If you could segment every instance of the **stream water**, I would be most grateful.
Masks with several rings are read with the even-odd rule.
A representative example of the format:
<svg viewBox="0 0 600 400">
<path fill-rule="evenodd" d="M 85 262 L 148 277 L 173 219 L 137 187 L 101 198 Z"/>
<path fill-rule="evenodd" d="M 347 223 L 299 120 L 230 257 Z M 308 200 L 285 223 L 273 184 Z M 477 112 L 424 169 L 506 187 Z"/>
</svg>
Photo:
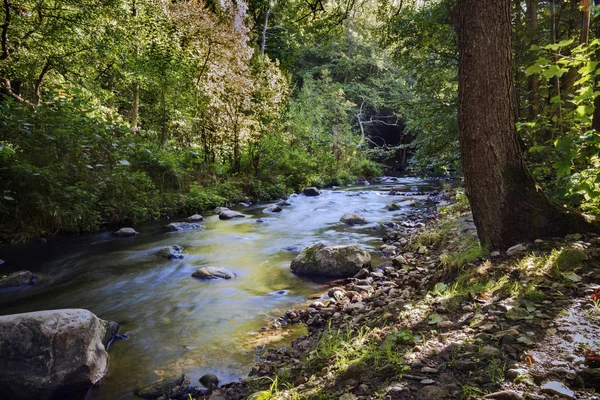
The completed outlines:
<svg viewBox="0 0 600 400">
<path fill-rule="evenodd" d="M 291 204 L 279 213 L 263 213 L 264 204 L 235 209 L 245 214 L 248 218 L 223 221 L 216 215 L 206 214 L 203 229 L 166 233 L 160 228 L 167 222 L 159 221 L 134 227 L 141 233 L 135 238 L 114 238 L 107 232 L 83 237 L 52 241 L 44 245 L 23 249 L 3 249 L 1 257 L 7 262 L 1 267 L 4 274 L 23 269 L 31 270 L 39 277 L 32 288 L 0 291 L 0 315 L 60 308 L 86 308 L 105 320 L 116 320 L 130 339 L 113 343 L 109 349 L 110 361 L 109 372 L 100 385 L 89 392 L 90 400 L 134 399 L 133 390 L 137 385 L 151 382 L 164 376 L 182 373 L 194 383 L 205 373 L 214 373 L 225 383 L 247 376 L 256 355 L 256 333 L 273 318 L 322 290 L 322 283 L 295 276 L 288 267 L 296 254 L 290 247 L 302 248 L 317 242 L 329 244 L 358 244 L 372 252 L 374 266 L 381 259 L 377 253 L 383 232 L 378 228 L 381 223 L 398 222 L 419 210 L 401 202 L 412 197 L 387 196 L 391 186 L 407 193 L 439 189 L 438 183 L 411 178 L 392 178 L 379 185 L 326 190 L 319 197 L 293 196 L 288 199 Z M 238 277 L 230 280 L 199 281 L 190 275 L 201 266 L 220 266 L 235 272 Z M 159 248 L 174 244 L 184 246 L 184 260 L 167 260 L 154 255 Z M 348 211 L 358 212 L 369 221 L 369 225 L 351 228 L 338 221 Z M 394 212 L 387 211 L 385 204 L 395 200 L 402 208 Z M 289 337 L 303 333 L 297 328 Z"/>
</svg>

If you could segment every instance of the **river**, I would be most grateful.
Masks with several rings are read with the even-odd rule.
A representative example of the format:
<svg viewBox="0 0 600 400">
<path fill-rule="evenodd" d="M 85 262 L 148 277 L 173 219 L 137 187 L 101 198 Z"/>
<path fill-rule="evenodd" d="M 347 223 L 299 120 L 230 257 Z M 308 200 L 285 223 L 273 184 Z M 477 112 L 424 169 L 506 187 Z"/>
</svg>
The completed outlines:
<svg viewBox="0 0 600 400">
<path fill-rule="evenodd" d="M 166 233 L 161 228 L 168 220 L 133 226 L 140 234 L 134 238 L 114 238 L 109 232 L 48 242 L 34 247 L 2 250 L 3 274 L 22 269 L 30 270 L 39 277 L 34 287 L 0 291 L 0 315 L 60 308 L 87 308 L 101 318 L 118 322 L 129 339 L 112 343 L 109 350 L 110 364 L 107 376 L 87 397 L 91 400 L 133 399 L 133 388 L 164 376 L 183 373 L 194 383 L 205 373 L 215 373 L 223 383 L 246 377 L 256 357 L 257 332 L 272 319 L 323 290 L 323 283 L 295 276 L 288 267 L 296 254 L 290 247 L 302 248 L 317 242 L 329 244 L 358 244 L 372 253 L 374 266 L 380 261 L 379 248 L 384 230 L 377 228 L 383 223 L 403 221 L 409 213 L 418 213 L 419 208 L 400 203 L 412 197 L 388 196 L 391 186 L 409 194 L 440 189 L 438 183 L 411 178 L 393 178 L 380 185 L 362 186 L 325 190 L 318 198 L 295 194 L 288 199 L 291 204 L 278 213 L 263 213 L 264 204 L 233 208 L 248 218 L 223 221 L 210 212 L 204 215 L 203 229 Z M 200 281 L 190 275 L 201 266 L 219 266 L 235 272 L 237 277 L 230 280 Z M 184 246 L 184 260 L 167 260 L 154 255 L 160 248 L 174 244 Z M 369 226 L 349 227 L 338 221 L 348 211 L 358 212 L 369 221 Z M 388 212 L 385 205 L 394 200 L 403 207 L 398 211 Z M 288 332 L 288 340 L 303 333 L 301 327 Z"/>
</svg>

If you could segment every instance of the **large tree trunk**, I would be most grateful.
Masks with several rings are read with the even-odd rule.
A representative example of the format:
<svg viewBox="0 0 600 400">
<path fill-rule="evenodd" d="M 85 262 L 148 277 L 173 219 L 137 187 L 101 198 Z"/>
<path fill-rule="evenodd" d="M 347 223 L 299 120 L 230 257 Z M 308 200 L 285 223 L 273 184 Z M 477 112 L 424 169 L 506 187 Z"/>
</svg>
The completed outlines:
<svg viewBox="0 0 600 400">
<path fill-rule="evenodd" d="M 491 249 L 504 249 L 521 241 L 540 237 L 561 235 L 577 231 L 588 231 L 593 229 L 582 216 L 555 203 L 537 189 L 533 179 L 525 167 L 518 144 L 513 110 L 511 56 L 510 0 L 459 0 L 455 12 L 455 23 L 459 39 L 460 64 L 459 77 L 459 137 L 465 181 L 466 194 L 470 202 L 481 245 Z"/>
<path fill-rule="evenodd" d="M 530 120 L 534 120 L 537 116 L 539 107 L 538 83 L 536 74 L 531 74 L 528 78 L 527 88 L 529 95 L 528 113 Z M 537 45 L 537 0 L 527 0 L 526 5 L 527 9 L 526 13 L 527 25 L 527 30 L 530 40 L 530 45 Z"/>
</svg>

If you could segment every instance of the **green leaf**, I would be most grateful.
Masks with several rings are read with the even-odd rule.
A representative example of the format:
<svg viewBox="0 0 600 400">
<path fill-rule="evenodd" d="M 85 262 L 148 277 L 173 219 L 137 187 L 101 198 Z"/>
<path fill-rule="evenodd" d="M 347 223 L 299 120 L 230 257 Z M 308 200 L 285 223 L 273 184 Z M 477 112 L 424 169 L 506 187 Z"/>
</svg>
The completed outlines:
<svg viewBox="0 0 600 400">
<path fill-rule="evenodd" d="M 545 69 L 541 66 L 536 64 L 537 65 L 533 65 L 527 68 L 525 71 L 527 75 L 538 74 L 542 73 L 544 70 Z"/>
<path fill-rule="evenodd" d="M 445 321 L 445 319 L 441 316 L 438 314 L 432 314 L 429 316 L 429 320 L 428 324 L 433 325 L 437 324 L 439 322 Z"/>
<path fill-rule="evenodd" d="M 551 65 L 543 72 L 544 78 L 545 76 L 548 80 L 554 77 L 560 77 L 569 71 L 567 68 L 562 68 L 556 65 Z"/>
<path fill-rule="evenodd" d="M 4 196 L 4 199 L 8 201 L 15 201 L 15 199 L 13 197 L 9 196 Z"/>
<path fill-rule="evenodd" d="M 435 284 L 434 288 L 434 292 L 440 293 L 440 294 L 444 292 L 448 289 L 448 285 L 444 283 L 440 282 L 439 282 Z"/>
</svg>

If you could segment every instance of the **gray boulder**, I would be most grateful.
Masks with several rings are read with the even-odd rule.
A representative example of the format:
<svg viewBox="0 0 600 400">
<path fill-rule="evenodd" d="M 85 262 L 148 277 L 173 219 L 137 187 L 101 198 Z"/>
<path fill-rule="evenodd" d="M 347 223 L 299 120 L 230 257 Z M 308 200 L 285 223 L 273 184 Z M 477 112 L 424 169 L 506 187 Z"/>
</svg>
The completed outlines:
<svg viewBox="0 0 600 400">
<path fill-rule="evenodd" d="M 222 212 L 226 210 L 230 210 L 229 209 L 228 207 L 216 207 L 214 210 L 214 211 L 216 214 L 220 214 Z"/>
<path fill-rule="evenodd" d="M 25 270 L 23 271 L 19 271 L 11 274 L 3 278 L 0 278 L 0 290 L 5 288 L 22 286 L 31 285 L 34 283 L 34 275 L 29 271 Z"/>
<path fill-rule="evenodd" d="M 235 277 L 234 273 L 223 268 L 213 267 L 203 267 L 194 272 L 192 276 L 199 279 L 230 279 Z"/>
<path fill-rule="evenodd" d="M 237 218 L 245 218 L 245 215 L 238 212 L 231 210 L 227 209 L 222 211 L 219 215 L 219 219 L 223 220 L 227 220 Z"/>
<path fill-rule="evenodd" d="M 160 249 L 156 254 L 156 255 L 169 259 L 182 259 L 183 257 L 182 253 L 180 252 L 184 249 L 180 246 L 178 245 L 174 245 L 166 247 Z"/>
<path fill-rule="evenodd" d="M 50 399 L 82 399 L 91 386 L 100 380 L 107 371 L 109 358 L 105 348 L 118 330 L 117 323 L 101 320 L 88 310 L 80 309 L 62 309 L 11 315 L 0 317 L 0 383 L 3 398 L 18 400 L 23 399 L 45 400 Z"/>
<path fill-rule="evenodd" d="M 279 206 L 276 204 L 273 204 L 269 205 L 263 209 L 263 212 L 268 212 L 277 213 L 282 211 L 283 209 Z"/>
<path fill-rule="evenodd" d="M 346 212 L 340 219 L 340 221 L 348 225 L 363 225 L 368 223 L 365 218 L 361 216 L 358 214 L 351 212 Z"/>
<path fill-rule="evenodd" d="M 303 192 L 305 196 L 318 196 L 322 193 L 315 187 L 307 187 L 309 188 L 305 188 Z"/>
<path fill-rule="evenodd" d="M 334 277 L 349 277 L 353 276 L 363 268 L 369 268 L 371 263 L 371 258 L 369 253 L 355 245 L 339 246 L 329 246 L 319 243 L 306 248 L 291 262 L 291 269 L 294 273 L 304 275 L 316 275 Z"/>
<path fill-rule="evenodd" d="M 132 228 L 130 227 L 125 227 L 123 228 L 122 228 L 117 231 L 113 232 L 113 235 L 119 237 L 132 237 L 138 234 L 139 233 Z"/>
<path fill-rule="evenodd" d="M 187 221 L 190 222 L 199 222 L 204 220 L 203 216 L 199 214 L 195 214 L 187 218 Z"/>
<path fill-rule="evenodd" d="M 140 388 L 136 388 L 135 393 L 136 396 L 146 399 L 156 399 L 162 396 L 168 397 L 172 389 L 183 384 L 185 377 L 184 375 L 178 375 L 166 378 L 154 382 L 146 386 Z"/>
<path fill-rule="evenodd" d="M 174 222 L 168 224 L 162 227 L 167 231 L 170 232 L 182 231 L 201 228 L 203 227 L 199 224 L 187 222 Z"/>
</svg>

